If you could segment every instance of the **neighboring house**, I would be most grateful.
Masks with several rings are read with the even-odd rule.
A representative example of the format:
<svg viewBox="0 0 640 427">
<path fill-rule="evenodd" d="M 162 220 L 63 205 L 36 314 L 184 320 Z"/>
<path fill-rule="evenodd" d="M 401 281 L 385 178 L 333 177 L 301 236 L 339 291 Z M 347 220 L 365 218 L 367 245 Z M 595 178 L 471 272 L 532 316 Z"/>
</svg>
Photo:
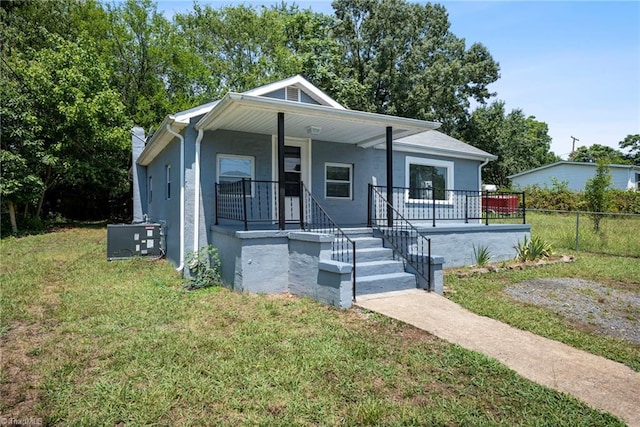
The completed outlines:
<svg viewBox="0 0 640 427">
<path fill-rule="evenodd" d="M 549 188 L 553 186 L 554 179 L 560 182 L 566 182 L 569 190 L 576 191 L 581 191 L 585 189 L 586 181 L 595 176 L 597 164 L 593 163 L 565 161 L 560 161 L 555 163 L 550 164 L 509 176 L 512 181 L 513 186 L 522 189 L 535 185 L 542 188 L 547 187 Z M 640 166 L 615 164 L 608 165 L 612 180 L 612 187 L 621 190 L 640 190 Z"/>
<path fill-rule="evenodd" d="M 158 222 L 164 226 L 167 258 L 181 271 L 185 268 L 185 254 L 209 244 L 218 247 L 224 281 L 237 290 L 255 292 L 293 292 L 344 307 L 351 305 L 353 283 L 357 283 L 357 294 L 420 286 L 441 292 L 441 265 L 453 266 L 473 263 L 472 245 L 488 245 L 496 260 L 514 257 L 513 245 L 529 233 L 529 227 L 522 224 L 486 226 L 488 219 L 482 220 L 481 168 L 497 157 L 436 131 L 437 123 L 352 110 L 348 110 L 299 75 L 242 93 L 229 92 L 220 100 L 167 116 L 155 133 L 146 139 L 142 128 L 133 128 L 133 175 L 134 222 Z M 432 238 L 432 251 L 441 257 L 431 256 L 424 235 Z"/>
</svg>

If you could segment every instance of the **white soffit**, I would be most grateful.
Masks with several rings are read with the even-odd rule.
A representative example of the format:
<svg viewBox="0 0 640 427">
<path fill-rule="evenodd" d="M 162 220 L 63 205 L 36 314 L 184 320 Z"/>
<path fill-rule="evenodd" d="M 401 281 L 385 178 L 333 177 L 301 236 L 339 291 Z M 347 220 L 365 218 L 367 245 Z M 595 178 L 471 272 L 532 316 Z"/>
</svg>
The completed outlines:
<svg viewBox="0 0 640 427">
<path fill-rule="evenodd" d="M 277 113 L 282 112 L 285 116 L 285 135 L 288 137 L 311 138 L 307 131 L 308 126 L 320 127 L 320 133 L 312 137 L 317 140 L 347 143 L 355 143 L 364 148 L 370 147 L 386 142 L 386 127 L 392 126 L 394 139 L 404 137 L 437 128 L 440 124 L 425 121 L 350 110 L 344 110 L 325 106 L 291 102 L 270 98 L 234 93 L 229 93 L 196 124 L 196 129 L 211 130 L 223 129 L 237 131 L 272 135 L 277 133 Z"/>
</svg>

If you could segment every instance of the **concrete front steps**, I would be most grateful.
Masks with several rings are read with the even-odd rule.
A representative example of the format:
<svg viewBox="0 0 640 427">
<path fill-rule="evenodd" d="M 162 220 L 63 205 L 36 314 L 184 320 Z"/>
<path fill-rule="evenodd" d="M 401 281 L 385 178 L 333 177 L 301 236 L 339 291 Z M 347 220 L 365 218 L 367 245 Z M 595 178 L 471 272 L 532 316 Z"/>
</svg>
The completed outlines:
<svg viewBox="0 0 640 427">
<path fill-rule="evenodd" d="M 416 275 L 405 272 L 404 263 L 401 259 L 394 259 L 393 250 L 384 246 L 381 238 L 373 237 L 373 232 L 370 228 L 344 229 L 347 234 L 356 244 L 356 295 L 372 294 L 411 289 L 417 288 Z"/>
</svg>

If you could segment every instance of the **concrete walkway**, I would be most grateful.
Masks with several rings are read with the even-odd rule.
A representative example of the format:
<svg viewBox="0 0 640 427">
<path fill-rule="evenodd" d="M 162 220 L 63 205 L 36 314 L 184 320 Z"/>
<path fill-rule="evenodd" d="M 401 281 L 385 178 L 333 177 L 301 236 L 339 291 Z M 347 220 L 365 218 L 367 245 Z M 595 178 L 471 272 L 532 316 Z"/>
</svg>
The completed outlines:
<svg viewBox="0 0 640 427">
<path fill-rule="evenodd" d="M 358 297 L 356 305 L 408 323 L 450 342 L 495 358 L 527 379 L 572 396 L 599 410 L 611 413 L 624 421 L 631 427 L 640 427 L 640 374 L 624 365 L 574 348 L 561 343 L 526 332 L 492 319 L 474 314 L 440 295 L 416 289 L 412 290 Z"/>
</svg>

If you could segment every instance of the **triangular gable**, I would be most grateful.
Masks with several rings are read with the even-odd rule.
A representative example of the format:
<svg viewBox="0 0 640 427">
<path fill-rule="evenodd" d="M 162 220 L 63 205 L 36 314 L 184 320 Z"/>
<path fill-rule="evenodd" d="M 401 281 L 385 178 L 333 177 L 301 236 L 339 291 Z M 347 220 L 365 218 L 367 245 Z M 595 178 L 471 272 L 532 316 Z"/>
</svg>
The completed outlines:
<svg viewBox="0 0 640 427">
<path fill-rule="evenodd" d="M 281 99 L 287 99 L 285 94 L 291 88 L 299 89 L 301 93 L 300 100 L 303 100 L 305 95 L 319 105 L 327 106 L 339 109 L 346 109 L 340 104 L 315 86 L 303 77 L 298 75 L 289 78 L 269 84 L 244 92 L 244 94 L 256 96 L 266 96 L 281 93 L 285 96 L 277 96 Z"/>
</svg>

